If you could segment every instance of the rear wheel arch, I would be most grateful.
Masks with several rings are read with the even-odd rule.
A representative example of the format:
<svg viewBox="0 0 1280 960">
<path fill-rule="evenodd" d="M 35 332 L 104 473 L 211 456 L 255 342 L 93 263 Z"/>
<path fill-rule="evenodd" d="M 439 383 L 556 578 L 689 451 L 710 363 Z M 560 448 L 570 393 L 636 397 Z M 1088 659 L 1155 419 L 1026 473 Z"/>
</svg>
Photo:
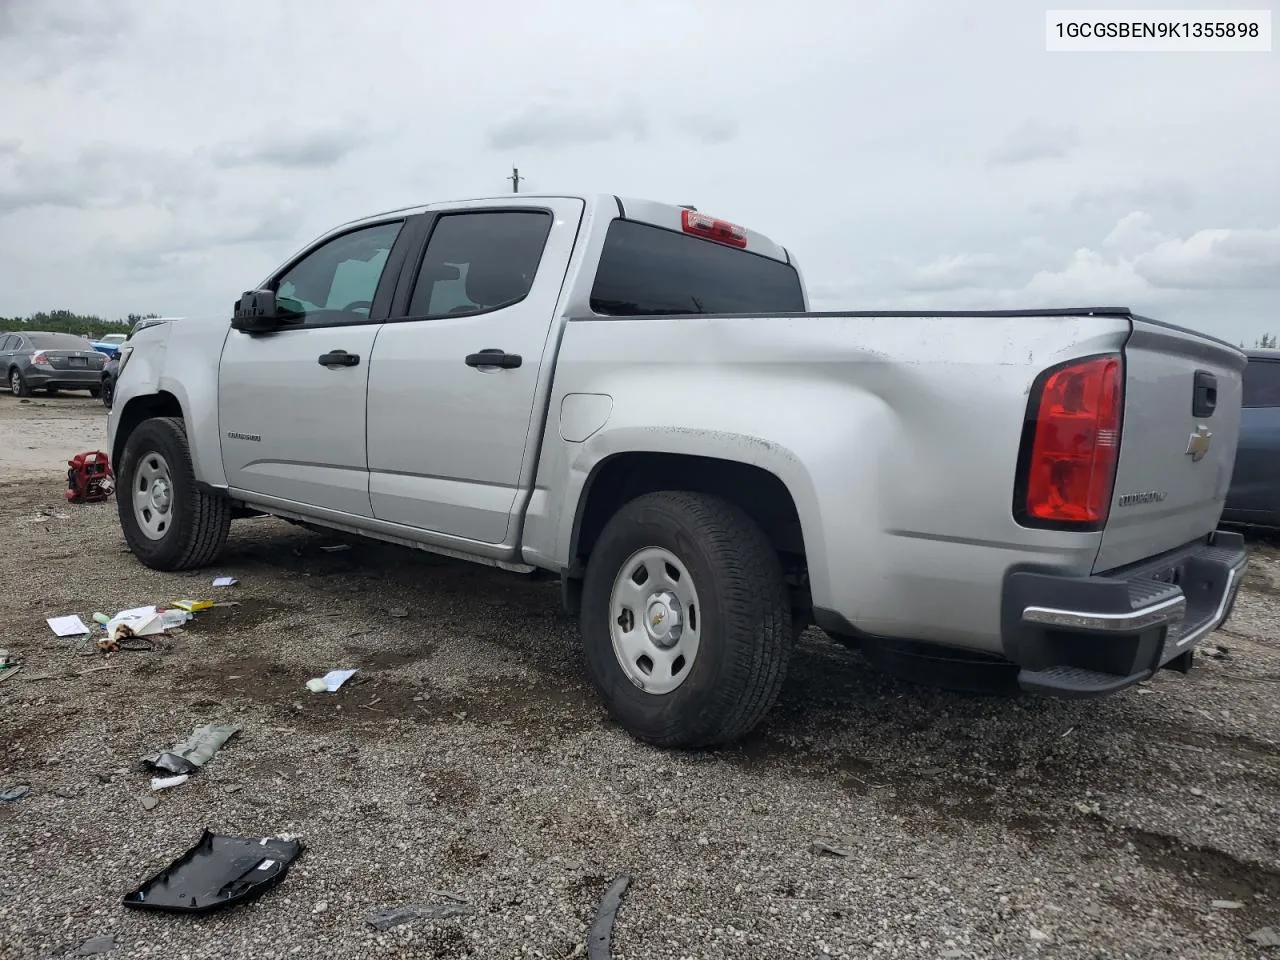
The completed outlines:
<svg viewBox="0 0 1280 960">
<path fill-rule="evenodd" d="M 681 491 L 719 496 L 738 507 L 762 529 L 777 552 L 793 589 L 793 603 L 798 613 L 809 610 L 806 565 L 806 550 L 797 502 L 789 487 L 777 474 L 765 468 L 736 460 L 675 453 L 641 451 L 617 453 L 603 459 L 592 468 L 577 501 L 563 581 L 563 600 L 567 611 L 575 615 L 580 604 L 581 583 L 590 553 L 609 520 L 628 503 L 641 496 L 661 491 Z"/>
</svg>

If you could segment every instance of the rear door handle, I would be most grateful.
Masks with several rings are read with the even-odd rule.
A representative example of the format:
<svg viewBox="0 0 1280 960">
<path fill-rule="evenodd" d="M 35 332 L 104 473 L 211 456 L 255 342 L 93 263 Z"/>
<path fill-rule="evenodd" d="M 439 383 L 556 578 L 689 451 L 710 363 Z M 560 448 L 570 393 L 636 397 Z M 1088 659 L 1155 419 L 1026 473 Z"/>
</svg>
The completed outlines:
<svg viewBox="0 0 1280 960">
<path fill-rule="evenodd" d="M 351 354 L 343 350 L 336 350 L 325 354 L 320 355 L 318 359 L 319 364 L 330 368 L 343 366 L 350 367 L 358 365 L 360 361 L 360 356 L 356 354 Z"/>
<path fill-rule="evenodd" d="M 497 367 L 505 369 L 512 369 L 519 368 L 522 364 L 522 356 L 508 353 L 500 349 L 491 348 L 469 355 L 464 359 L 467 365 L 475 368 L 486 367 Z"/>
</svg>

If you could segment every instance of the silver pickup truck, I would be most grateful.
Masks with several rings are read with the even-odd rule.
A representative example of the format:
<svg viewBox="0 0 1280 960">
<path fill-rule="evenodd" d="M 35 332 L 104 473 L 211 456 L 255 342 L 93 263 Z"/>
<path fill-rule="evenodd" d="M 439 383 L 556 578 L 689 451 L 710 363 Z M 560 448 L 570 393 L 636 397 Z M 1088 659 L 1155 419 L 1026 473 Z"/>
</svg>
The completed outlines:
<svg viewBox="0 0 1280 960">
<path fill-rule="evenodd" d="M 685 207 L 606 196 L 514 196 L 401 209 L 343 225 L 316 240 L 238 300 L 231 318 L 158 324 L 126 344 L 109 425 L 121 524 L 133 554 L 153 569 L 181 570 L 211 563 L 237 517 L 269 514 L 561 580 L 565 606 L 579 617 L 588 671 L 615 718 L 635 736 L 660 745 L 693 747 L 728 742 L 754 728 L 777 698 L 797 636 L 812 623 L 882 663 L 1000 664 L 1025 690 L 1073 698 L 1105 694 L 1192 662 L 1194 645 L 1228 616 L 1247 560 L 1241 536 L 1216 530 L 1234 463 L 1245 355 L 1224 342 L 1114 308 L 938 313 L 811 312 L 794 255 L 760 234 Z"/>
</svg>

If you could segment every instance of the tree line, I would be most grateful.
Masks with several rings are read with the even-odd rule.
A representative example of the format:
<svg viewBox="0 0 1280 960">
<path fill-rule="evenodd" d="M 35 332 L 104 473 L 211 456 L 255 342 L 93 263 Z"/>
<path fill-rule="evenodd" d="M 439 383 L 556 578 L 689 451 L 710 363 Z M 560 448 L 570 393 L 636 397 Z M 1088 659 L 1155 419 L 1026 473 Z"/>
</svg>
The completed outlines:
<svg viewBox="0 0 1280 960">
<path fill-rule="evenodd" d="M 25 317 L 0 317 L 0 332 L 28 330 L 100 337 L 110 333 L 127 333 L 137 320 L 159 317 L 156 313 L 130 314 L 125 318 L 111 320 L 95 315 L 81 315 L 68 310 L 54 310 L 46 312 L 38 312 Z"/>
</svg>

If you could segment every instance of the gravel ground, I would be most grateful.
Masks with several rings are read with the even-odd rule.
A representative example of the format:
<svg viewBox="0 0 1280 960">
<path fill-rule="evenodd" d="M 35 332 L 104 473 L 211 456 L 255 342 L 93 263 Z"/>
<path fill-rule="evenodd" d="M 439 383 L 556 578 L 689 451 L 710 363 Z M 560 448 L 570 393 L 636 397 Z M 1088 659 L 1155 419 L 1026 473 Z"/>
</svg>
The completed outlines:
<svg viewBox="0 0 1280 960">
<path fill-rule="evenodd" d="M 1225 958 L 1280 956 L 1245 939 L 1251 931 L 1280 924 L 1280 552 L 1261 542 L 1233 620 L 1204 647 L 1189 677 L 1170 674 L 1106 700 L 1081 703 L 957 696 L 890 680 L 812 630 L 799 651 L 779 706 L 760 731 L 736 748 L 690 756 L 637 745 L 610 722 L 587 686 L 574 627 L 559 611 L 557 585 L 367 542 L 338 553 L 320 549 L 341 541 L 273 520 L 239 521 L 219 567 L 190 576 L 149 572 L 124 551 L 113 504 L 68 507 L 61 498 L 65 458 L 104 439 L 103 408 L 84 399 L 0 397 L 1 618 L 23 671 L 0 684 L 0 789 L 29 784 L 28 796 L 0 806 L 0 957 L 72 956 L 90 937 L 115 937 L 110 958 L 564 958 L 584 955 L 587 926 L 613 878 L 631 875 L 614 933 L 614 958 Z M 235 835 L 299 835 L 307 848 L 284 883 L 256 902 L 205 918 L 141 913 L 122 908 L 120 896 L 190 847 L 204 827 Z M 236 601 L 206 612 L 154 651 L 101 655 L 52 636 L 43 619 L 184 598 Z M 209 721 L 233 721 L 243 728 L 200 773 L 144 810 L 149 783 L 137 760 Z M 473 913 L 376 931 L 363 918 L 380 905 L 449 902 L 445 892 L 467 900 Z M 307 693 L 305 681 L 335 667 L 359 667 L 357 677 L 335 695 Z M 213 574 L 238 576 L 238 587 L 212 591 Z M 846 855 L 814 852 L 819 841 Z"/>
</svg>

